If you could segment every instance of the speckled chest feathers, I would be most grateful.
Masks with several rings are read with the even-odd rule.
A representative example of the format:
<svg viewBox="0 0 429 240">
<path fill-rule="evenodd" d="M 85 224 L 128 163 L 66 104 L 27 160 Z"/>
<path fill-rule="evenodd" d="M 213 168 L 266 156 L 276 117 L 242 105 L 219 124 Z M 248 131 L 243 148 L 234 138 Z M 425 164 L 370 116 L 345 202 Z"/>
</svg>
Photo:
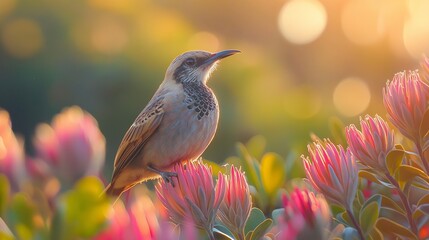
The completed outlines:
<svg viewBox="0 0 429 240">
<path fill-rule="evenodd" d="M 204 117 L 209 115 L 213 111 L 216 109 L 217 105 L 215 98 L 213 94 L 209 88 L 203 84 L 199 82 L 183 82 L 183 87 L 186 97 L 184 101 L 188 109 L 194 109 L 198 116 L 198 120 L 200 120 Z"/>
</svg>

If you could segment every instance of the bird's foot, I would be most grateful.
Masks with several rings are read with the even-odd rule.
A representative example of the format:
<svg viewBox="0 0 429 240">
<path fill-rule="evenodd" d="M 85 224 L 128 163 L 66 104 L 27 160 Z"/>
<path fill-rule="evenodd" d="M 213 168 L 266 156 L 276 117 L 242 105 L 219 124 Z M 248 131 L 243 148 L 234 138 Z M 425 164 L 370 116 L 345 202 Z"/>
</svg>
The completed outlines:
<svg viewBox="0 0 429 240">
<path fill-rule="evenodd" d="M 149 170 L 154 172 L 158 174 L 162 177 L 165 182 L 170 183 L 171 183 L 173 187 L 175 187 L 173 179 L 173 177 L 176 177 L 177 179 L 177 173 L 173 172 L 168 172 L 159 170 L 150 166 L 148 166 L 148 168 Z"/>
</svg>

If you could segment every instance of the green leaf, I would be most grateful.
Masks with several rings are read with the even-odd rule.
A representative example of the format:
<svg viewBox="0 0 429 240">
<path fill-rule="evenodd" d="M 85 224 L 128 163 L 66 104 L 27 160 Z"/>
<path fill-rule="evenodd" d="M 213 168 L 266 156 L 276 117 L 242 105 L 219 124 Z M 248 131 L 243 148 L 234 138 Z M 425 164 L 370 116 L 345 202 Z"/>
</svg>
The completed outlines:
<svg viewBox="0 0 429 240">
<path fill-rule="evenodd" d="M 80 180 L 73 189 L 61 196 L 59 204 L 59 212 L 57 217 L 60 222 L 60 231 L 56 234 L 60 234 L 57 239 L 65 239 L 88 238 L 92 237 L 104 227 L 107 222 L 107 218 L 110 207 L 109 200 L 103 195 L 101 195 L 104 187 L 102 183 L 95 177 L 87 177 Z"/>
<path fill-rule="evenodd" d="M 419 199 L 417 206 L 424 204 L 429 204 L 429 193 L 425 195 Z"/>
<path fill-rule="evenodd" d="M 413 214 L 413 218 L 415 219 L 419 218 L 422 214 L 429 216 L 429 204 L 422 204 L 416 208 Z"/>
<path fill-rule="evenodd" d="M 342 211 L 344 212 L 339 213 L 336 215 L 336 219 L 341 223 L 348 226 L 352 226 L 353 225 L 349 215 L 348 215 L 346 211 Z"/>
<path fill-rule="evenodd" d="M 261 163 L 261 177 L 264 189 L 267 194 L 270 198 L 274 197 L 280 187 L 281 188 L 284 184 L 286 179 L 284 167 L 284 161 L 278 154 L 272 153 L 268 153 L 263 156 Z"/>
<path fill-rule="evenodd" d="M 247 235 L 248 232 L 255 230 L 257 226 L 263 222 L 266 218 L 264 214 L 260 209 L 256 208 L 252 208 L 248 219 L 245 226 L 245 234 Z"/>
<path fill-rule="evenodd" d="M 368 237 L 369 240 L 383 240 L 384 238 L 383 234 L 375 227 L 374 227 Z"/>
<path fill-rule="evenodd" d="M 247 144 L 246 142 L 246 147 L 250 155 L 257 159 L 261 158 L 261 157 L 265 150 L 266 144 L 266 139 L 261 135 L 257 135 L 248 140 Z"/>
<path fill-rule="evenodd" d="M 8 179 L 5 175 L 1 174 L 0 175 L 0 216 L 4 216 L 7 207 L 8 199 L 9 199 L 10 187 Z"/>
<path fill-rule="evenodd" d="M 333 137 L 334 142 L 335 142 L 344 146 L 348 144 L 347 143 L 345 135 L 345 130 L 344 132 L 345 127 L 344 123 L 338 118 L 337 117 L 333 117 L 329 119 L 329 126 L 331 133 Z"/>
<path fill-rule="evenodd" d="M 426 173 L 419 169 L 408 165 L 403 165 L 399 166 L 395 174 L 395 177 L 399 184 L 402 190 L 406 183 L 411 181 L 416 177 L 420 177 L 427 182 L 429 182 L 429 178 L 426 174 Z"/>
<path fill-rule="evenodd" d="M 379 216 L 381 216 L 386 217 L 390 219 L 394 219 L 397 222 L 408 222 L 406 215 L 403 213 L 401 213 L 401 212 L 389 207 L 381 207 Z"/>
<path fill-rule="evenodd" d="M 379 179 L 379 177 L 376 173 L 369 171 L 371 170 L 365 169 L 361 169 L 358 174 L 360 178 L 363 178 L 375 183 L 377 183 L 389 188 L 395 188 L 395 186 L 391 184 L 386 181 L 384 181 L 381 179 Z"/>
<path fill-rule="evenodd" d="M 385 160 L 386 166 L 388 170 L 391 175 L 394 175 L 397 169 L 401 164 L 405 153 L 403 150 L 397 149 L 392 149 L 387 155 Z"/>
<path fill-rule="evenodd" d="M 258 170 L 255 166 L 257 165 L 257 162 L 251 157 L 246 148 L 242 143 L 237 143 L 237 149 L 240 157 L 243 163 L 241 166 L 243 166 L 243 170 L 246 172 L 246 176 L 249 184 L 255 186 L 257 190 L 260 190 L 262 186 L 259 179 L 259 175 Z"/>
<path fill-rule="evenodd" d="M 382 200 L 381 204 L 383 207 L 387 207 L 392 208 L 392 209 L 401 213 L 405 214 L 405 213 L 404 209 L 400 207 L 397 203 L 390 198 L 384 195 L 382 195 Z"/>
<path fill-rule="evenodd" d="M 380 207 L 379 203 L 376 201 L 372 201 L 368 204 L 365 204 L 360 212 L 359 217 L 359 222 L 365 236 L 368 236 L 374 227 L 379 215 Z M 380 196 L 380 200 L 381 202 L 381 198 Z"/>
<path fill-rule="evenodd" d="M 11 226 L 19 239 L 33 239 L 34 237 L 36 227 L 34 221 L 36 213 L 36 209 L 31 201 L 24 193 L 18 193 L 13 197 L 10 209 L 8 211 L 7 218 Z"/>
<path fill-rule="evenodd" d="M 395 235 L 403 239 L 402 237 L 408 238 L 411 239 L 419 239 L 411 231 L 407 228 L 395 222 L 394 221 L 384 217 L 381 217 L 377 220 L 376 225 L 377 229 L 378 229 L 385 235 Z"/>
<path fill-rule="evenodd" d="M 254 240 L 258 240 L 262 238 L 267 231 L 269 229 L 273 222 L 272 219 L 266 219 L 256 227 L 253 231 L 249 232 L 250 233 L 250 237 L 248 238 L 247 239 L 248 235 L 246 235 L 246 239 Z"/>
<path fill-rule="evenodd" d="M 213 175 L 216 176 L 219 172 L 224 173 L 226 172 L 226 168 L 227 167 L 221 166 L 218 164 L 214 162 L 207 160 L 204 159 L 203 162 L 205 164 L 210 167 L 211 167 Z"/>
</svg>

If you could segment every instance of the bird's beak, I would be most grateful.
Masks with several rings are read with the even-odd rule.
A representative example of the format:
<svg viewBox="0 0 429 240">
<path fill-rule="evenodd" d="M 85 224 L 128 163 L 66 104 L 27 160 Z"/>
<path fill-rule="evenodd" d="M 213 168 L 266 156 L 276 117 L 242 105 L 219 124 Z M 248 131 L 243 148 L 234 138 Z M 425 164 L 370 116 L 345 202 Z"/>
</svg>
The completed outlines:
<svg viewBox="0 0 429 240">
<path fill-rule="evenodd" d="M 242 52 L 238 50 L 225 50 L 223 51 L 222 51 L 212 54 L 209 58 L 204 61 L 202 65 L 206 66 L 210 66 L 211 65 L 217 61 L 235 54 L 238 53 Z"/>
</svg>

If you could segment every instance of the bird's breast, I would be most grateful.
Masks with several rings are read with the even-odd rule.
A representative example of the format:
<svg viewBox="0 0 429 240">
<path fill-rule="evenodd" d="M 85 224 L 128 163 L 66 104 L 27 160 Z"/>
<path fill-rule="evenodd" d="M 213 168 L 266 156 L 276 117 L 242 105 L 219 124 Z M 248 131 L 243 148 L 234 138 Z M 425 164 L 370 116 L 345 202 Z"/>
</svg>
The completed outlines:
<svg viewBox="0 0 429 240">
<path fill-rule="evenodd" d="M 217 127 L 219 116 L 219 111 L 216 98 L 209 88 L 210 97 L 205 96 L 189 100 L 189 95 L 178 95 L 170 99 L 169 103 L 161 124 L 156 132 L 147 144 L 143 150 L 143 163 L 152 165 L 161 169 L 180 161 L 195 159 L 202 154 L 214 137 Z"/>
</svg>

